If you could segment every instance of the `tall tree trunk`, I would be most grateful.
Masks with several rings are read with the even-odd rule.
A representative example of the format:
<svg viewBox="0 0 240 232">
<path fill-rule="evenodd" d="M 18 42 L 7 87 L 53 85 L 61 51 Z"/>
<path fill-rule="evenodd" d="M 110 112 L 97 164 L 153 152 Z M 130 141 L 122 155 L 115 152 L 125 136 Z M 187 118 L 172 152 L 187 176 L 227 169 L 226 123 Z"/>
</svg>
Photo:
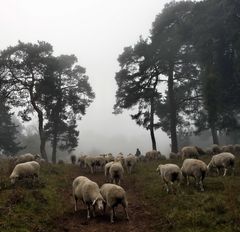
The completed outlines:
<svg viewBox="0 0 240 232">
<path fill-rule="evenodd" d="M 52 163 L 56 164 L 54 163 L 56 163 L 56 158 L 57 144 L 57 135 L 55 132 L 54 135 L 52 146 Z"/>
<path fill-rule="evenodd" d="M 31 85 L 29 91 L 30 95 L 31 103 L 36 112 L 37 112 L 38 116 L 39 129 L 40 143 L 40 151 L 42 158 L 48 161 L 47 152 L 46 154 L 45 146 L 46 142 L 46 138 L 43 127 L 43 114 L 39 107 L 37 105 L 35 101 L 34 95 L 33 92 L 33 85 Z"/>
<path fill-rule="evenodd" d="M 151 103 L 150 116 L 150 132 L 152 143 L 152 148 L 153 150 L 157 150 L 156 145 L 156 143 L 154 131 L 154 111 L 155 113 L 154 104 L 154 96 L 151 96 L 151 101 L 150 99 Z"/>
<path fill-rule="evenodd" d="M 213 144 L 215 144 L 219 145 L 219 141 L 216 128 L 214 124 L 215 123 L 212 123 L 211 128 L 212 140 L 213 138 Z"/>
<path fill-rule="evenodd" d="M 42 112 L 40 113 L 38 113 L 39 124 L 39 128 L 40 144 L 40 151 L 42 158 L 46 160 L 47 162 L 48 160 L 47 154 L 45 149 L 46 139 L 45 134 L 43 128 L 43 117 Z"/>
<path fill-rule="evenodd" d="M 171 142 L 171 151 L 175 153 L 179 152 L 178 151 L 178 145 L 176 128 L 177 124 L 177 119 L 176 102 L 174 94 L 174 89 L 173 70 L 173 64 L 169 71 L 168 80 L 168 92 L 169 106 L 170 120 L 170 124 Z"/>
</svg>

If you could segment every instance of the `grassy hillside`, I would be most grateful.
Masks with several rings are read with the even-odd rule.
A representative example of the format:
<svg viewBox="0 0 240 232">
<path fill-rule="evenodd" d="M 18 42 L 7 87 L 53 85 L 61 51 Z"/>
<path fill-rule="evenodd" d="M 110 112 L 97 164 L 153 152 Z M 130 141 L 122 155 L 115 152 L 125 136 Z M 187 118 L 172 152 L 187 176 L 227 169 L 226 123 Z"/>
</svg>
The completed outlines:
<svg viewBox="0 0 240 232">
<path fill-rule="evenodd" d="M 53 165 L 47 164 L 41 166 L 41 173 L 39 182 L 32 183 L 31 181 L 19 182 L 15 187 L 10 185 L 8 177 L 11 170 L 6 161 L 1 162 L 0 175 L 0 232 L 55 231 L 156 231 L 182 231 L 186 232 L 195 231 L 240 231 L 240 162 L 237 160 L 235 176 L 217 177 L 213 175 L 206 178 L 204 182 L 205 192 L 200 192 L 192 181 L 190 186 L 181 185 L 181 190 L 176 194 L 167 194 L 159 177 L 155 171 L 159 162 L 143 163 L 139 163 L 131 176 L 125 175 L 123 186 L 126 190 L 128 195 L 130 223 L 124 221 L 124 215 L 119 208 L 119 217 L 114 226 L 109 223 L 109 211 L 106 216 L 99 214 L 96 219 L 86 220 L 86 211 L 83 204 L 79 204 L 79 211 L 75 213 L 73 209 L 73 201 L 71 193 L 71 185 L 74 178 L 79 175 L 85 175 L 96 181 L 100 185 L 104 183 L 103 173 L 89 174 L 87 170 L 80 170 L 79 166 L 67 165 Z M 171 162 L 181 165 L 181 160 L 165 160 L 160 163 L 166 163 Z M 207 163 L 209 158 L 203 158 Z"/>
</svg>

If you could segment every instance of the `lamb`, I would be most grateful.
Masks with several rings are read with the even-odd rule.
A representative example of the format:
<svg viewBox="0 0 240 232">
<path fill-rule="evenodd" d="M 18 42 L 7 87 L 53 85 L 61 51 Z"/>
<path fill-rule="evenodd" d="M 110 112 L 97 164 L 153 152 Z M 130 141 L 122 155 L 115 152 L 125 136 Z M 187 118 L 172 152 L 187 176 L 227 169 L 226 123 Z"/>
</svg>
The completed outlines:
<svg viewBox="0 0 240 232">
<path fill-rule="evenodd" d="M 129 154 L 124 160 L 125 165 L 129 174 L 131 174 L 132 170 L 132 168 L 136 165 L 137 161 L 137 157 L 135 155 Z"/>
<path fill-rule="evenodd" d="M 16 158 L 15 163 L 15 164 L 24 163 L 24 162 L 33 161 L 39 159 L 40 159 L 40 155 L 36 154 L 37 155 L 34 155 L 30 153 L 27 153 L 25 154 L 20 155 Z"/>
<path fill-rule="evenodd" d="M 129 220 L 129 217 L 127 211 L 128 202 L 127 201 L 126 194 L 125 190 L 121 187 L 117 185 L 108 183 L 101 186 L 103 187 L 100 188 L 100 192 L 102 195 L 105 201 L 104 206 L 104 212 L 106 208 L 106 204 L 111 210 L 110 220 L 112 224 L 113 222 L 114 224 L 114 217 L 116 217 L 114 208 L 119 204 L 121 204 L 123 207 L 126 217 L 127 220 Z"/>
<path fill-rule="evenodd" d="M 100 192 L 99 186 L 97 184 L 86 177 L 84 176 L 80 176 L 76 178 L 75 178 L 72 184 L 73 190 L 73 194 L 75 201 L 75 211 L 77 211 L 77 202 L 78 200 L 82 200 L 85 205 L 86 203 L 87 207 L 87 219 L 90 219 L 90 207 L 92 204 L 93 208 L 93 217 L 95 217 L 95 208 L 97 204 L 97 206 L 99 210 L 103 210 L 103 206 L 104 200 Z"/>
<path fill-rule="evenodd" d="M 106 183 L 107 182 L 110 180 L 110 176 L 109 171 L 111 166 L 114 162 L 112 160 L 110 163 L 109 161 L 106 165 L 105 163 L 104 171 L 106 179 Z"/>
<path fill-rule="evenodd" d="M 203 184 L 204 177 L 206 176 L 207 170 L 208 169 L 206 164 L 203 161 L 195 159 L 185 159 L 183 163 L 182 168 L 181 167 L 182 174 L 187 180 L 187 185 L 189 185 L 189 176 L 193 176 L 194 177 L 196 181 L 196 185 L 199 185 L 201 191 L 204 191 Z"/>
<path fill-rule="evenodd" d="M 161 177 L 165 184 L 167 192 L 169 192 L 169 187 L 172 192 L 173 192 L 173 184 L 175 181 L 178 182 L 178 186 L 179 186 L 182 178 L 182 174 L 180 168 L 175 164 L 163 164 L 165 165 L 160 164 L 156 170 L 161 176 Z M 169 186 L 170 183 L 170 188 Z"/>
<path fill-rule="evenodd" d="M 38 179 L 39 174 L 40 166 L 38 162 L 34 161 L 28 161 L 30 162 L 21 163 L 16 165 L 13 170 L 10 176 L 11 183 L 14 184 L 17 178 L 18 179 L 26 177 L 33 177 L 31 178 L 37 177 Z"/>
<path fill-rule="evenodd" d="M 212 156 L 212 158 L 208 165 L 208 170 L 212 170 L 210 169 L 215 168 L 217 169 L 218 176 L 221 168 L 224 168 L 224 172 L 223 176 L 226 176 L 228 168 L 230 168 L 232 169 L 232 173 L 234 173 L 234 169 L 235 157 L 232 153 L 226 152 L 225 152 Z"/>
<path fill-rule="evenodd" d="M 118 162 L 114 162 L 110 167 L 109 172 L 111 180 L 111 182 L 116 184 L 120 185 L 120 183 L 123 177 L 124 170 L 122 165 L 120 161 L 116 161 Z"/>
</svg>

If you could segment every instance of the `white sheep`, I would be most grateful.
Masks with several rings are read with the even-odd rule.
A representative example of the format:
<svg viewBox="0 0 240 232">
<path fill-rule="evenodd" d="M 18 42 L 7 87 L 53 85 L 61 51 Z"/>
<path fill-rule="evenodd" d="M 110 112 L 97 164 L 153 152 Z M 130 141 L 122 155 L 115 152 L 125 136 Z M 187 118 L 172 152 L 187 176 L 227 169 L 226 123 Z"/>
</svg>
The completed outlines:
<svg viewBox="0 0 240 232">
<path fill-rule="evenodd" d="M 129 174 L 131 174 L 132 170 L 132 168 L 136 165 L 137 161 L 137 157 L 134 155 L 130 153 L 127 157 L 124 158 L 124 162 L 126 167 Z"/>
<path fill-rule="evenodd" d="M 13 170 L 10 176 L 11 183 L 15 184 L 16 179 L 18 179 L 26 177 L 30 177 L 34 178 L 37 177 L 38 179 L 39 174 L 40 166 L 38 162 L 34 161 L 28 161 L 30 162 L 21 163 L 16 165 Z"/>
<path fill-rule="evenodd" d="M 106 181 L 107 182 L 111 181 L 110 180 L 110 175 L 109 171 L 111 166 L 114 162 L 112 161 L 110 162 L 109 162 L 106 164 L 105 165 L 104 170 Z"/>
<path fill-rule="evenodd" d="M 128 201 L 127 203 L 126 193 L 124 189 L 118 185 L 112 184 L 107 183 L 107 184 L 102 185 L 101 189 L 100 187 L 100 192 L 103 197 L 105 201 L 104 206 L 104 210 L 105 212 L 106 204 L 111 210 L 111 214 L 110 219 L 111 223 L 114 223 L 114 217 L 116 217 L 115 211 L 115 207 L 119 204 L 121 204 L 123 207 L 126 217 L 127 220 L 129 220 L 129 217 L 127 211 Z"/>
<path fill-rule="evenodd" d="M 123 175 L 124 171 L 123 167 L 120 161 L 116 161 L 118 162 L 114 162 L 110 167 L 109 172 L 111 180 L 111 182 L 116 184 L 120 185 L 121 180 L 123 179 Z"/>
<path fill-rule="evenodd" d="M 196 158 L 197 160 L 198 156 L 198 151 L 196 147 L 194 146 L 186 146 L 182 148 L 181 151 L 182 160 L 184 160 L 186 158 Z"/>
<path fill-rule="evenodd" d="M 187 181 L 187 185 L 189 185 L 189 176 L 193 176 L 194 177 L 196 181 L 196 185 L 199 185 L 201 191 L 204 191 L 203 184 L 204 177 L 206 176 L 207 170 L 208 169 L 206 164 L 203 161 L 195 159 L 185 159 L 184 161 L 181 169 L 182 173 L 183 176 L 186 177 Z"/>
<path fill-rule="evenodd" d="M 228 168 L 230 168 L 234 171 L 231 172 L 234 173 L 235 156 L 231 153 L 227 152 L 225 152 L 215 155 L 213 155 L 211 160 L 208 165 L 208 170 L 211 170 L 212 168 L 216 168 L 218 175 L 221 168 L 224 168 L 224 172 L 223 176 L 225 176 L 227 173 Z"/>
<path fill-rule="evenodd" d="M 30 153 L 25 153 L 27 154 L 18 155 L 20 156 L 16 157 L 15 164 L 23 163 L 26 162 L 30 161 L 34 161 L 38 159 L 40 159 L 40 155 L 36 154 L 34 155 Z"/>
<path fill-rule="evenodd" d="M 77 211 L 77 201 L 82 199 L 83 203 L 87 205 L 87 219 L 90 219 L 90 207 L 92 204 L 93 208 L 93 215 L 95 218 L 95 208 L 96 204 L 99 210 L 103 210 L 103 203 L 104 201 L 102 195 L 101 196 L 99 187 L 96 182 L 91 181 L 91 180 L 84 176 L 80 176 L 76 178 L 75 178 L 72 185 L 73 189 L 73 194 L 75 201 L 75 211 Z"/>
<path fill-rule="evenodd" d="M 161 177 L 165 184 L 167 192 L 169 192 L 169 187 L 171 192 L 172 191 L 173 193 L 173 184 L 175 181 L 178 182 L 178 186 L 179 186 L 182 179 L 182 175 L 181 170 L 176 164 L 160 164 L 156 170 L 161 176 Z M 170 183 L 170 187 L 169 185 Z"/>
<path fill-rule="evenodd" d="M 146 155 L 145 156 L 148 161 L 155 160 L 159 159 L 161 155 L 161 152 L 159 151 L 154 150 L 146 152 Z"/>
<path fill-rule="evenodd" d="M 85 158 L 85 166 L 87 166 L 90 170 L 92 174 L 95 172 L 96 172 L 96 168 L 99 167 L 101 169 L 103 169 L 105 164 L 106 164 L 106 159 L 104 157 L 100 156 L 88 156 L 86 157 Z"/>
</svg>

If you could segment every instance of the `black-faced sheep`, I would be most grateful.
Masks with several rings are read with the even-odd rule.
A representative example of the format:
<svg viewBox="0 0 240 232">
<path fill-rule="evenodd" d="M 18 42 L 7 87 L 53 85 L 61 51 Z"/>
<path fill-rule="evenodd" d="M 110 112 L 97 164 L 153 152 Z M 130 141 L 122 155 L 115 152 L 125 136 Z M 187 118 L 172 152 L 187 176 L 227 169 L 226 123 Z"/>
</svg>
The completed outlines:
<svg viewBox="0 0 240 232">
<path fill-rule="evenodd" d="M 38 162 L 34 161 L 28 161 L 30 162 L 21 163 L 17 164 L 13 170 L 10 176 L 11 183 L 13 183 L 14 184 L 17 179 L 26 178 L 24 177 L 38 178 L 39 174 L 40 166 Z"/>
<path fill-rule="evenodd" d="M 196 185 L 199 185 L 201 191 L 204 191 L 203 185 L 203 181 L 206 175 L 207 171 L 207 166 L 203 161 L 195 159 L 185 159 L 181 168 L 182 174 L 187 180 L 187 185 L 189 185 L 189 176 L 190 176 L 194 177 L 196 181 Z"/>
<path fill-rule="evenodd" d="M 129 220 L 129 217 L 127 211 L 128 201 L 127 203 L 126 193 L 124 189 L 118 185 L 112 184 L 107 183 L 107 184 L 102 185 L 101 189 L 100 187 L 100 192 L 102 195 L 105 201 L 104 206 L 104 212 L 105 210 L 106 204 L 111 210 L 111 214 L 110 219 L 111 223 L 114 223 L 115 211 L 114 207 L 115 208 L 118 204 L 121 204 L 123 207 L 127 220 Z"/>
<path fill-rule="evenodd" d="M 82 200 L 87 206 L 87 219 L 90 219 L 90 206 L 94 207 L 93 208 L 93 215 L 95 218 L 95 206 L 97 206 L 99 210 L 103 210 L 103 203 L 104 201 L 102 195 L 100 194 L 100 190 L 98 185 L 97 184 L 86 177 L 84 176 L 80 176 L 76 178 L 75 178 L 72 185 L 73 190 L 73 194 L 75 201 L 75 211 L 77 211 L 77 202 L 78 200 Z"/>
<path fill-rule="evenodd" d="M 234 173 L 235 156 L 233 154 L 226 152 L 225 152 L 212 156 L 212 158 L 208 165 L 208 168 L 209 172 L 212 168 L 216 168 L 218 174 L 218 176 L 220 172 L 219 172 L 222 167 L 224 169 L 224 173 L 223 175 L 224 177 L 227 173 L 227 171 L 230 167 Z"/>
<path fill-rule="evenodd" d="M 178 187 L 179 187 L 182 177 L 181 169 L 175 164 L 160 164 L 156 170 L 161 176 L 161 177 L 165 184 L 167 192 L 169 192 L 169 187 L 171 192 L 172 191 L 173 193 L 173 183 L 176 181 L 178 183 Z"/>
</svg>

